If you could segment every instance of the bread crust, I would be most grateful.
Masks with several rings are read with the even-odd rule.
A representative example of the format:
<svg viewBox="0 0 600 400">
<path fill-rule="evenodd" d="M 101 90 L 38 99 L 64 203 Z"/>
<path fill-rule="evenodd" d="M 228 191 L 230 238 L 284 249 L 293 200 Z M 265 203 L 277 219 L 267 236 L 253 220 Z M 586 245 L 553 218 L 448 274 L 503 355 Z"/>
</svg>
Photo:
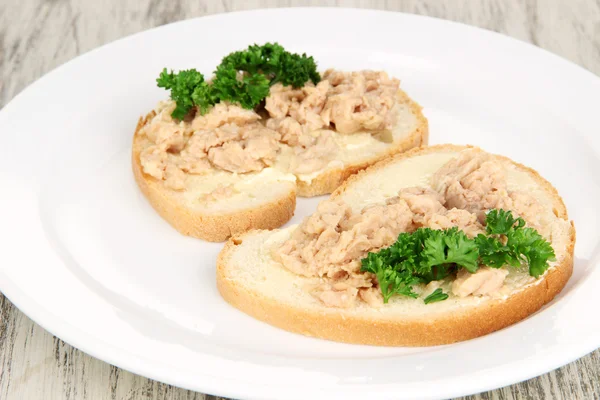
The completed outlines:
<svg viewBox="0 0 600 400">
<path fill-rule="evenodd" d="M 504 300 L 490 300 L 478 306 L 469 307 L 459 312 L 453 312 L 427 317 L 398 318 L 375 312 L 370 317 L 349 314 L 324 306 L 317 310 L 288 305 L 255 292 L 241 283 L 228 278 L 229 260 L 238 245 L 243 242 L 245 235 L 232 238 L 220 253 L 217 262 L 217 286 L 223 298 L 233 306 L 258 319 L 286 330 L 310 336 L 342 342 L 383 346 L 427 346 L 447 344 L 479 337 L 511 325 L 529 316 L 551 301 L 564 287 L 572 274 L 575 238 L 575 229 L 571 221 L 570 239 L 564 259 L 550 270 L 538 283 L 527 287 Z M 437 151 L 450 150 L 455 151 L 467 148 L 466 146 L 441 145 L 422 149 L 416 149 L 383 161 L 353 176 L 335 191 L 332 196 L 339 196 L 352 182 L 401 159 Z M 561 218 L 568 219 L 564 203 L 553 186 L 532 169 L 499 156 L 533 175 L 534 179 L 554 197 L 554 213 Z"/>
<path fill-rule="evenodd" d="M 170 189 L 158 180 L 144 173 L 141 165 L 140 154 L 143 149 L 139 130 L 156 115 L 154 111 L 139 119 L 134 135 L 132 151 L 132 166 L 135 179 L 142 192 L 159 215 L 182 234 L 214 242 L 223 242 L 233 235 L 253 229 L 272 229 L 282 226 L 293 216 L 296 203 L 296 196 L 311 197 L 331 193 L 349 176 L 387 157 L 428 143 L 428 124 L 418 104 L 411 99 L 401 90 L 398 95 L 401 101 L 409 104 L 411 110 L 418 120 L 417 128 L 394 146 L 366 161 L 348 165 L 343 169 L 323 172 L 309 183 L 297 180 L 295 189 L 273 202 L 256 207 L 225 214 L 212 214 L 196 212 L 177 202 Z"/>
<path fill-rule="evenodd" d="M 255 229 L 274 229 L 284 224 L 293 216 L 296 203 L 296 191 L 294 187 L 289 192 L 272 202 L 264 204 L 258 207 L 245 209 L 229 213 L 219 214 L 209 214 L 192 210 L 177 201 L 173 195 L 173 191 L 165 187 L 163 183 L 143 172 L 140 160 L 140 154 L 142 150 L 139 131 L 156 113 L 152 112 L 145 117 L 139 119 L 134 136 L 132 149 L 132 167 L 136 183 L 157 213 L 178 231 L 185 235 L 213 242 L 223 242 L 233 235 Z"/>
</svg>

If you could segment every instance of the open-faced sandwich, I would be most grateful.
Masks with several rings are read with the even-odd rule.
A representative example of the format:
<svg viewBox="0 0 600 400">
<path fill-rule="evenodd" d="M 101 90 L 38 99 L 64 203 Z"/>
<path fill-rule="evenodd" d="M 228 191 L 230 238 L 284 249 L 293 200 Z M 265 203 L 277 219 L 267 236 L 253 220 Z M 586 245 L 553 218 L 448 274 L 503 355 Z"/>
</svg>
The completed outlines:
<svg viewBox="0 0 600 400">
<path fill-rule="evenodd" d="M 312 196 L 331 193 L 350 175 L 386 157 L 428 143 L 428 126 L 419 106 L 400 89 L 398 80 L 381 71 L 346 72 L 329 70 L 320 75 L 312 57 L 287 52 L 277 44 L 251 45 L 247 50 L 232 53 L 224 58 L 209 82 L 197 70 L 185 70 L 176 74 L 165 69 L 157 80 L 159 86 L 171 91 L 171 100 L 161 102 L 156 109 L 140 120 L 134 135 L 132 157 L 134 174 L 139 187 L 159 214 L 181 233 L 211 241 L 222 241 L 234 234 L 253 229 L 270 229 L 282 226 L 294 213 L 296 196 Z"/>
<path fill-rule="evenodd" d="M 351 177 L 300 224 L 286 229 L 253 231 L 231 238 L 218 257 L 217 282 L 220 293 L 229 303 L 250 315 L 286 330 L 331 340 L 361 344 L 420 346 L 445 344 L 477 337 L 505 327 L 528 316 L 553 299 L 562 290 L 572 273 L 575 230 L 567 215 L 567 211 L 557 191 L 535 171 L 501 156 L 493 155 L 472 147 L 441 145 L 412 151 L 389 158 Z"/>
</svg>

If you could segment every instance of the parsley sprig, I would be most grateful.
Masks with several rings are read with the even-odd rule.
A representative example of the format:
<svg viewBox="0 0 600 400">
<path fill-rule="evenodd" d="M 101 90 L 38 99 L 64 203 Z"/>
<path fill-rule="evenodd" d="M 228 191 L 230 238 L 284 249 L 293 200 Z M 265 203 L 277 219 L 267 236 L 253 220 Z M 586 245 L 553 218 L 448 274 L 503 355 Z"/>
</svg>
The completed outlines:
<svg viewBox="0 0 600 400">
<path fill-rule="evenodd" d="M 165 67 L 157 80 L 157 86 L 171 91 L 171 97 L 176 103 L 176 108 L 172 113 L 172 117 L 177 119 L 182 120 L 193 106 L 198 106 L 201 113 L 205 112 L 214 102 L 211 88 L 205 80 L 203 75 L 194 69 L 187 70 L 183 70 L 176 74 L 172 71 L 169 73 Z"/>
<path fill-rule="evenodd" d="M 525 221 L 521 218 L 514 218 L 510 211 L 499 209 L 490 211 L 486 218 L 486 235 L 480 234 L 474 239 L 478 247 L 482 264 L 497 268 L 507 265 L 517 267 L 527 262 L 530 275 L 537 278 L 547 270 L 549 261 L 555 261 L 555 254 L 551 244 L 547 241 L 533 228 L 525 227 Z"/>
<path fill-rule="evenodd" d="M 526 227 L 523 219 L 514 217 L 511 212 L 500 209 L 495 209 L 488 212 L 486 219 L 486 234 L 480 234 L 472 240 L 456 227 L 443 230 L 435 230 L 428 228 L 420 228 L 412 233 L 401 233 L 394 244 L 377 252 L 368 253 L 362 261 L 361 271 L 370 272 L 376 275 L 385 303 L 394 295 L 403 295 L 414 298 L 419 297 L 413 289 L 414 285 L 443 279 L 462 268 L 474 274 L 481 264 L 496 268 L 506 265 L 517 267 L 526 262 L 529 266 L 529 273 L 536 278 L 543 274 L 549 266 L 548 262 L 556 259 L 551 245 L 535 229 Z M 426 303 L 445 300 L 449 296 L 440 289 L 424 299 Z"/>
<path fill-rule="evenodd" d="M 290 85 L 296 88 L 304 85 L 309 80 L 316 84 L 321 80 L 314 59 L 304 54 L 290 53 L 277 43 L 267 43 L 261 46 L 255 44 L 242 51 L 236 51 L 224 57 L 214 73 L 214 78 L 211 83 L 206 82 L 203 75 L 194 69 L 184 70 L 177 73 L 164 69 L 157 80 L 157 86 L 171 91 L 171 98 L 177 103 L 171 117 L 182 120 L 193 107 L 197 107 L 198 111 L 203 115 L 213 105 L 221 101 L 236 103 L 247 109 L 256 108 L 269 94 L 269 87 L 279 82 L 285 85 Z"/>
</svg>

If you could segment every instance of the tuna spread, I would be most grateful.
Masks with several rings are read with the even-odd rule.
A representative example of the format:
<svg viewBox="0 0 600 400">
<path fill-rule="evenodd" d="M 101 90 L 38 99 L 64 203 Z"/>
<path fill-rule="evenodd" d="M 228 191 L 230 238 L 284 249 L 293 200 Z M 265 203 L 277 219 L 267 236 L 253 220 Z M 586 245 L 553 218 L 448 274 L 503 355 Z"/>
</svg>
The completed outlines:
<svg viewBox="0 0 600 400">
<path fill-rule="evenodd" d="M 507 171 L 500 159 L 481 151 L 468 149 L 461 152 L 441 166 L 430 178 L 428 184 L 418 187 L 407 187 L 382 202 L 372 204 L 355 211 L 339 197 L 326 200 L 320 203 L 316 212 L 304 220 L 291 234 L 290 238 L 273 250 L 273 257 L 290 271 L 301 276 L 320 278 L 320 284 L 307 288 L 313 296 L 327 306 L 349 308 L 363 302 L 373 306 L 382 306 L 382 298 L 375 275 L 361 271 L 361 260 L 369 253 L 391 245 L 401 232 L 412 232 L 421 227 L 440 229 L 457 227 L 471 238 L 485 231 L 485 212 L 493 208 L 503 208 L 524 219 L 528 225 L 535 228 L 547 239 L 551 240 L 553 225 L 541 220 L 549 214 L 531 194 L 517 190 L 509 190 L 507 182 Z M 463 269 L 445 282 L 433 281 L 422 290 L 430 292 L 444 283 L 452 295 L 457 297 L 476 296 L 501 296 L 506 292 L 503 287 L 510 270 L 482 267 L 472 274 Z M 555 223 L 569 223 L 558 219 Z"/>
<path fill-rule="evenodd" d="M 398 104 L 399 81 L 377 71 L 344 72 L 328 70 L 316 86 L 310 82 L 298 89 L 278 83 L 272 86 L 261 113 L 228 103 L 217 103 L 204 116 L 199 113 L 182 121 L 175 120 L 170 116 L 176 106 L 175 101 L 166 101 L 159 104 L 154 115 L 139 132 L 147 138 L 147 144 L 141 153 L 140 160 L 144 173 L 164 182 L 169 189 L 185 191 L 187 175 L 199 175 L 218 170 L 236 174 L 258 172 L 269 167 L 295 174 L 301 179 L 313 176 L 323 169 L 343 166 L 344 147 L 355 148 L 374 143 L 390 143 L 390 132 L 398 122 Z M 235 191 L 220 186 L 219 192 L 206 198 L 221 198 Z M 355 140 L 342 139 L 348 135 L 356 136 Z"/>
</svg>

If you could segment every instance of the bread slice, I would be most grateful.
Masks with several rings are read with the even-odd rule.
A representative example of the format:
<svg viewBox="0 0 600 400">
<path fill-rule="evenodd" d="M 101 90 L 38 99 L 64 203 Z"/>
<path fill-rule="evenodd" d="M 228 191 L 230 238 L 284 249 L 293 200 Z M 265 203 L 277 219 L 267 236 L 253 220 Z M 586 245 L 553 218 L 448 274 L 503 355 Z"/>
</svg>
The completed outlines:
<svg viewBox="0 0 600 400">
<path fill-rule="evenodd" d="M 135 179 L 142 192 L 159 215 L 182 234 L 214 242 L 224 241 L 235 234 L 258 228 L 271 229 L 281 226 L 293 216 L 296 202 L 296 187 L 295 178 L 271 170 L 256 174 L 248 174 L 243 179 L 227 172 L 202 176 L 189 177 L 194 180 L 185 191 L 178 191 L 167 188 L 162 182 L 144 173 L 140 160 L 140 153 L 149 143 L 144 135 L 138 134 L 141 128 L 155 116 L 153 111 L 145 117 L 139 120 L 134 137 L 132 149 L 132 165 Z M 196 201 L 202 194 L 216 182 L 228 182 L 235 185 L 243 185 L 239 195 L 232 199 L 206 204 Z"/>
<path fill-rule="evenodd" d="M 527 317 L 549 302 L 562 290 L 572 273 L 575 232 L 572 222 L 568 222 L 567 210 L 554 187 L 534 170 L 497 155 L 507 169 L 509 189 L 522 188 L 535 195 L 544 207 L 550 219 L 563 229 L 552 234 L 552 242 L 557 258 L 545 274 L 537 280 L 529 276 L 526 271 L 512 269 L 505 281 L 511 291 L 503 298 L 469 296 L 464 298 L 452 296 L 444 301 L 425 305 L 422 300 L 396 296 L 380 308 L 374 308 L 362 303 L 351 309 L 328 308 L 302 288 L 320 278 L 305 278 L 290 272 L 272 258 L 271 250 L 285 241 L 295 227 L 271 231 L 253 231 L 230 239 L 217 259 L 217 286 L 224 299 L 238 309 L 258 319 L 278 327 L 301 334 L 348 343 L 393 346 L 425 346 L 446 344 L 478 337 L 508 326 Z M 383 161 L 351 177 L 333 193 L 332 197 L 340 197 L 356 211 L 367 205 L 380 202 L 397 193 L 399 189 L 416 185 L 427 186 L 432 173 L 466 147 L 449 145 L 441 145 L 420 149 L 416 149 Z"/>
<path fill-rule="evenodd" d="M 206 176 L 189 175 L 186 191 L 178 191 L 168 188 L 160 181 L 144 173 L 140 160 L 140 153 L 151 144 L 139 130 L 155 116 L 154 111 L 139 120 L 133 139 L 132 154 L 132 165 L 135 179 L 141 190 L 155 210 L 168 222 L 182 234 L 214 242 L 223 241 L 233 235 L 253 229 L 271 229 L 281 226 L 292 217 L 295 209 L 296 195 L 308 197 L 331 193 L 349 176 L 384 158 L 428 143 L 428 125 L 419 105 L 413 101 L 403 92 L 399 90 L 397 107 L 399 124 L 391 133 L 389 143 L 373 140 L 368 133 L 353 135 L 337 135 L 341 144 L 362 137 L 369 139 L 358 145 L 354 144 L 340 152 L 340 158 L 316 173 L 295 176 L 271 167 L 258 173 L 234 174 L 224 171 L 217 171 Z M 242 187 L 235 196 L 207 204 L 197 201 L 209 188 L 214 187 L 215 182 L 225 182 Z"/>
</svg>

